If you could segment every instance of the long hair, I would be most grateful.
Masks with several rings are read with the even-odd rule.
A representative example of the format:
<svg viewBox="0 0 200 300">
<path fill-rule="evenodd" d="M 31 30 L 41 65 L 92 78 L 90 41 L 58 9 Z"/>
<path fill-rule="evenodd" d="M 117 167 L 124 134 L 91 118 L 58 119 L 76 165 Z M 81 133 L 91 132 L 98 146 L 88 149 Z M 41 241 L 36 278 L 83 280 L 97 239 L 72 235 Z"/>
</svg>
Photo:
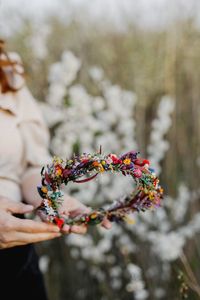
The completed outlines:
<svg viewBox="0 0 200 300">
<path fill-rule="evenodd" d="M 17 86 L 16 81 L 15 79 L 16 75 L 24 77 L 24 73 L 23 66 L 20 62 L 12 60 L 9 56 L 5 49 L 5 42 L 2 40 L 0 40 L 0 89 L 1 93 L 14 92 L 16 92 L 21 89 L 23 85 L 21 85 Z"/>
</svg>

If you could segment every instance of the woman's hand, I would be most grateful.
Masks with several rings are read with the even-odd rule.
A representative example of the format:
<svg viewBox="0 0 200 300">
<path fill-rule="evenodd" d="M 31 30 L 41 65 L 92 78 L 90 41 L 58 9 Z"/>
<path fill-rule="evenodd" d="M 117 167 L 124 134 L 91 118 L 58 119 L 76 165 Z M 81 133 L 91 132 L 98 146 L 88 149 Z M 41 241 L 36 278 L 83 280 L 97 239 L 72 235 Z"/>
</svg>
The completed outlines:
<svg viewBox="0 0 200 300">
<path fill-rule="evenodd" d="M 31 212 L 34 208 L 30 205 L 26 205 L 22 203 L 13 202 L 9 199 L 0 196 L 0 249 L 10 248 L 16 246 L 23 245 L 31 243 L 34 243 L 55 238 L 60 236 L 61 234 L 58 227 L 52 224 L 48 224 L 31 220 L 17 218 L 11 214 L 23 214 Z"/>
<path fill-rule="evenodd" d="M 38 170 L 38 173 L 33 172 L 32 174 L 31 171 L 27 177 L 26 175 L 23 179 L 22 186 L 22 191 L 23 197 L 27 203 L 32 204 L 35 208 L 35 209 L 40 206 L 41 202 L 41 198 L 38 193 L 36 188 L 41 179 L 41 177 Z M 66 194 L 65 193 L 63 202 L 59 212 L 65 216 L 63 217 L 74 217 L 84 213 L 88 213 L 90 212 L 90 208 L 84 205 L 76 199 Z M 73 226 L 64 225 L 63 229 L 62 230 L 63 233 L 68 233 L 70 232 L 84 234 L 87 232 L 87 226 L 84 225 L 78 226 L 75 225 Z M 111 222 L 109 221 L 105 218 L 101 224 L 104 228 L 109 229 L 111 228 Z M 46 215 L 44 215 L 41 211 L 37 213 L 44 222 L 46 221 Z"/>
<path fill-rule="evenodd" d="M 65 217 L 75 217 L 82 214 L 89 213 L 90 213 L 91 209 L 80 202 L 75 198 L 68 195 L 65 195 L 64 197 L 64 201 L 63 201 L 61 206 L 59 209 L 59 213 Z M 78 225 L 75 225 L 71 226 L 70 231 L 71 232 L 75 233 L 84 234 L 87 232 L 87 225 L 83 225 L 85 224 L 77 226 Z M 109 229 L 112 227 L 111 222 L 107 219 L 105 217 L 101 224 L 104 228 Z M 65 224 L 62 230 L 63 233 L 69 233 L 69 226 Z"/>
</svg>

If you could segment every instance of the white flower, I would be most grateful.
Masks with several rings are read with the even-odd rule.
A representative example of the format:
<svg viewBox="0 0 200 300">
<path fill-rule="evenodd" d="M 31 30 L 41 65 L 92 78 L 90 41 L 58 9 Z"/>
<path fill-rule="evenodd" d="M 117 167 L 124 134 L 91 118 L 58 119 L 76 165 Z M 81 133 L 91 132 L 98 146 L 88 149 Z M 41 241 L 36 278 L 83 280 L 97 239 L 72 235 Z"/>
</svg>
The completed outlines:
<svg viewBox="0 0 200 300">
<path fill-rule="evenodd" d="M 172 211 L 175 222 L 179 223 L 183 221 L 186 213 L 187 212 L 188 204 L 189 200 L 190 202 L 190 198 L 191 196 L 189 190 L 184 184 L 181 184 L 178 189 L 178 196 L 176 200 L 174 201 L 173 202 L 174 206 Z"/>
<path fill-rule="evenodd" d="M 153 129 L 150 136 L 150 143 L 147 149 L 151 163 L 153 168 L 155 168 L 157 174 L 160 174 L 161 170 L 160 162 L 163 159 L 166 152 L 169 148 L 169 142 L 165 140 L 164 139 L 164 138 L 168 131 L 171 125 L 172 121 L 170 116 L 173 111 L 175 107 L 174 101 L 171 97 L 167 96 L 163 96 L 159 104 L 159 106 L 157 112 L 157 117 L 152 123 L 152 129 Z"/>
<path fill-rule="evenodd" d="M 58 83 L 67 87 L 72 83 L 77 76 L 77 74 L 80 68 L 81 64 L 80 60 L 71 52 L 70 51 L 66 51 L 62 54 L 61 60 L 62 61 L 55 63 L 51 65 L 49 73 L 49 79 L 50 87 L 52 83 L 53 84 Z"/>
<path fill-rule="evenodd" d="M 151 243 L 152 241 L 153 247 L 153 251 L 164 261 L 172 261 L 177 259 L 180 255 L 185 244 L 185 239 L 179 234 L 175 232 L 171 232 L 167 234 L 164 234 L 153 232 L 149 234 L 149 239 Z"/>
<path fill-rule="evenodd" d="M 43 116 L 46 122 L 49 127 L 52 127 L 58 123 L 64 120 L 65 112 L 65 110 L 60 108 L 61 107 L 53 107 L 45 103 L 41 103 L 40 106 L 41 110 L 43 114 Z"/>
<path fill-rule="evenodd" d="M 70 51 L 65 51 L 62 55 L 61 62 L 63 65 L 63 67 L 66 71 L 67 76 L 65 77 L 65 81 L 64 81 L 67 86 L 72 83 L 72 81 L 76 78 L 77 74 L 80 69 L 81 65 L 81 61 Z"/>
<path fill-rule="evenodd" d="M 50 261 L 50 258 L 46 255 L 42 255 L 39 259 L 39 267 L 42 273 L 46 273 L 48 270 L 49 265 Z"/>
<path fill-rule="evenodd" d="M 113 267 L 109 270 L 111 277 L 117 277 L 121 276 L 122 272 L 122 268 L 119 266 L 115 266 Z"/>
<path fill-rule="evenodd" d="M 137 291 L 135 294 L 135 299 L 138 300 L 143 300 L 147 299 L 149 295 L 148 291 L 143 289 L 144 290 Z"/>
<path fill-rule="evenodd" d="M 89 74 L 91 78 L 95 81 L 99 81 L 103 79 L 104 73 L 103 69 L 99 68 L 101 67 L 94 66 L 89 69 Z"/>
<path fill-rule="evenodd" d="M 141 278 L 142 271 L 140 267 L 139 266 L 132 263 L 130 263 L 127 265 L 127 269 L 133 279 L 140 278 Z"/>
<path fill-rule="evenodd" d="M 93 108 L 94 112 L 98 112 L 103 110 L 105 107 L 105 103 L 104 98 L 103 98 L 99 96 L 97 97 L 95 97 L 92 103 Z"/>
<path fill-rule="evenodd" d="M 29 37 L 27 40 L 27 44 L 30 49 L 31 49 L 36 58 L 41 59 L 45 59 L 48 53 L 48 49 L 47 40 L 51 32 L 51 28 L 46 24 L 34 24 L 33 29 L 33 33 Z"/>
</svg>

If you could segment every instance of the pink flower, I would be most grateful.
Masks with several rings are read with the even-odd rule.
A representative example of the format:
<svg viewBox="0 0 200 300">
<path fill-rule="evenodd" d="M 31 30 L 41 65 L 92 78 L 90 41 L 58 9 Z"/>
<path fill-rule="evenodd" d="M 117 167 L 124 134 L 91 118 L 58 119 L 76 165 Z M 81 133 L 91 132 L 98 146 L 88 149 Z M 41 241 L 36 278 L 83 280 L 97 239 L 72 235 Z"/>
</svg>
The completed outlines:
<svg viewBox="0 0 200 300">
<path fill-rule="evenodd" d="M 66 178 L 71 175 L 71 170 L 69 169 L 64 169 L 63 173 L 63 177 Z"/>
<path fill-rule="evenodd" d="M 140 178 L 142 175 L 142 171 L 139 169 L 135 169 L 133 173 L 136 178 Z"/>
<path fill-rule="evenodd" d="M 108 164 L 111 164 L 113 162 L 111 158 L 109 156 L 106 160 L 107 165 Z"/>
</svg>

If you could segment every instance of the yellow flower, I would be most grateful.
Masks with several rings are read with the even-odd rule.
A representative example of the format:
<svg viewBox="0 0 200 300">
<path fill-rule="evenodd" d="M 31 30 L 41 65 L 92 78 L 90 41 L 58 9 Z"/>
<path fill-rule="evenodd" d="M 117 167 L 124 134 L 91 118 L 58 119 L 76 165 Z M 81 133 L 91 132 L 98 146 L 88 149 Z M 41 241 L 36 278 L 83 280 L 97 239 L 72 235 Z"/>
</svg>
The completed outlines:
<svg viewBox="0 0 200 300">
<path fill-rule="evenodd" d="M 151 192 L 149 194 L 149 199 L 152 200 L 154 199 L 154 194 L 155 193 Z"/>
<path fill-rule="evenodd" d="M 124 220 L 126 223 L 130 225 L 135 224 L 135 219 L 127 215 L 125 215 Z"/>
<path fill-rule="evenodd" d="M 95 167 L 99 167 L 101 164 L 99 162 L 95 161 L 91 164 Z"/>
<path fill-rule="evenodd" d="M 99 170 L 100 172 L 104 172 L 105 171 L 102 165 L 100 163 L 99 168 Z"/>
<path fill-rule="evenodd" d="M 91 219 L 94 219 L 98 216 L 97 215 L 96 213 L 92 213 L 90 216 Z"/>
<path fill-rule="evenodd" d="M 47 193 L 48 191 L 47 187 L 43 186 L 42 186 L 41 190 L 43 193 Z"/>
<path fill-rule="evenodd" d="M 58 176 L 62 175 L 62 170 L 60 168 L 56 170 L 56 175 L 58 175 Z"/>
<path fill-rule="evenodd" d="M 54 163 L 59 164 L 60 164 L 64 161 L 62 159 L 56 156 L 54 156 L 53 159 Z"/>
<path fill-rule="evenodd" d="M 127 158 L 128 159 L 123 160 L 123 162 L 125 165 L 129 165 L 131 162 L 131 160 Z"/>
<path fill-rule="evenodd" d="M 160 187 L 159 190 L 160 194 L 163 194 L 164 193 L 164 189 Z"/>
</svg>

